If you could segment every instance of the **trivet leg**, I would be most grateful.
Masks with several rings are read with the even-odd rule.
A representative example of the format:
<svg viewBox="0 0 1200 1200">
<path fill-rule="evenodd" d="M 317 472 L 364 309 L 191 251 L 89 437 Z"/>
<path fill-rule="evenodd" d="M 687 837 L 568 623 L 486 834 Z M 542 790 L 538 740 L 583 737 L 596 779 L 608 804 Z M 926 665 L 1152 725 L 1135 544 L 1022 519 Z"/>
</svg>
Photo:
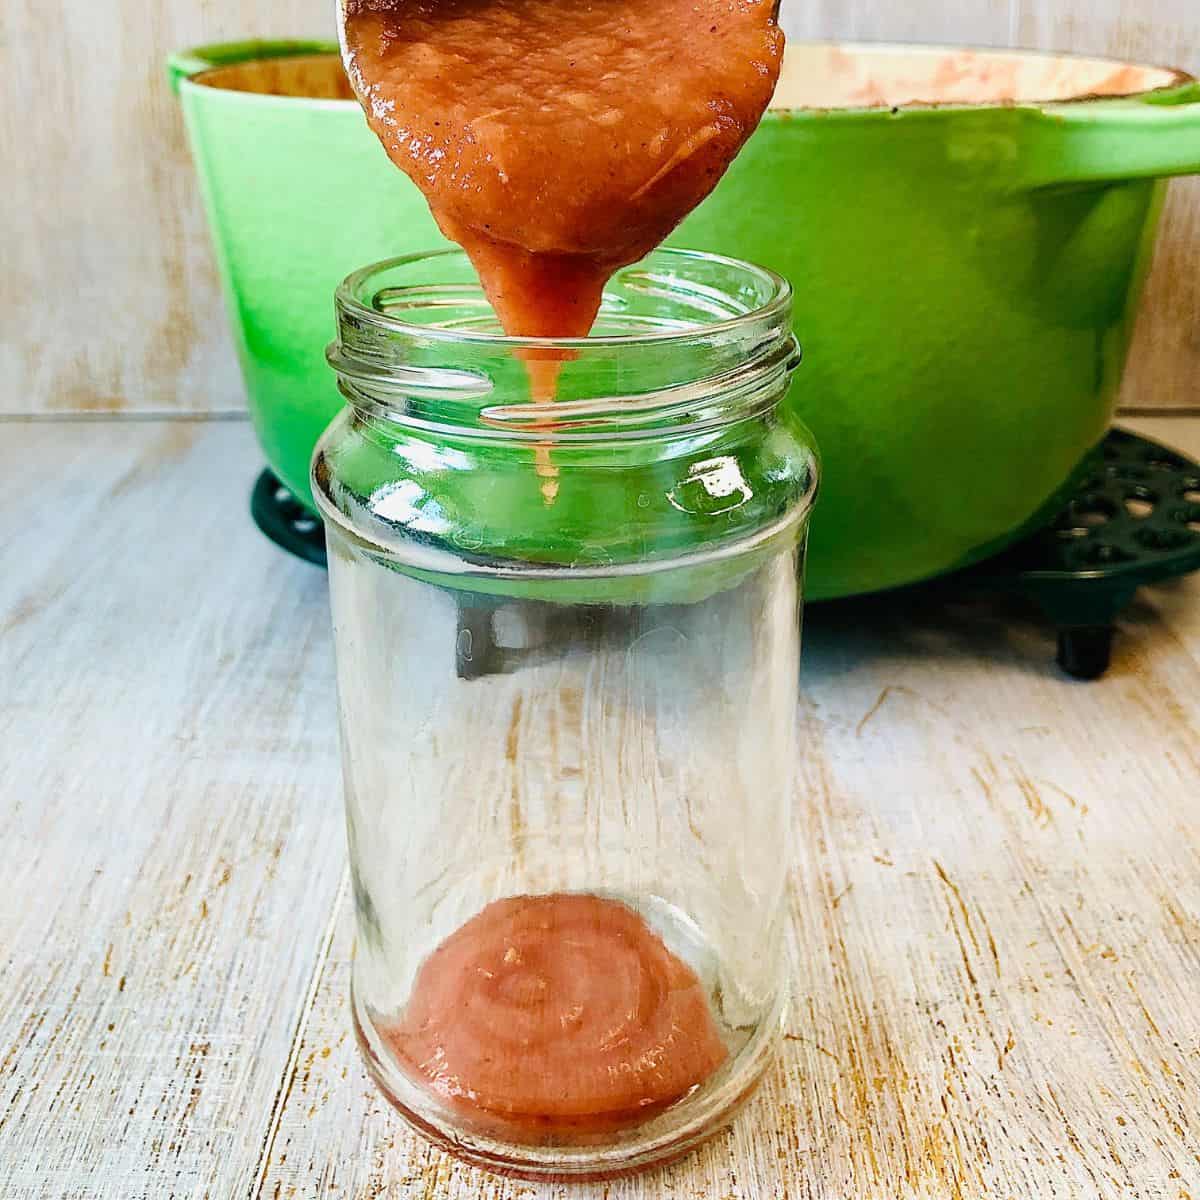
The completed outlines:
<svg viewBox="0 0 1200 1200">
<path fill-rule="evenodd" d="M 1058 636 L 1057 663 L 1064 672 L 1074 678 L 1082 680 L 1094 680 L 1104 675 L 1110 665 L 1112 644 L 1115 630 L 1112 626 L 1088 626 L 1060 630 Z"/>
</svg>

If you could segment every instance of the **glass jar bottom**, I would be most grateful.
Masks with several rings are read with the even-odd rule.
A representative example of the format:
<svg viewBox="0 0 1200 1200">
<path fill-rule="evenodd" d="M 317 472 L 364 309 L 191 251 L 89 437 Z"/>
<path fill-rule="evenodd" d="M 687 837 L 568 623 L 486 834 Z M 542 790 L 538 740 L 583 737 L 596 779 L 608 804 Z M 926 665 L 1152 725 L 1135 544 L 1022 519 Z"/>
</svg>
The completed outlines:
<svg viewBox="0 0 1200 1200">
<path fill-rule="evenodd" d="M 753 1026 L 724 1030 L 730 1054 L 720 1045 L 696 976 L 646 928 L 647 938 L 659 946 L 645 953 L 669 959 L 671 976 L 657 990 L 659 1008 L 645 1028 L 630 1027 L 621 1038 L 635 1058 L 623 1068 L 603 1030 L 581 1028 L 559 1048 L 555 1034 L 547 1051 L 519 1039 L 508 1048 L 509 1062 L 498 1064 L 487 1045 L 437 1044 L 437 1037 L 464 1033 L 463 1019 L 442 1025 L 438 1013 L 460 1011 L 458 1000 L 427 975 L 401 1021 L 373 1013 L 354 988 L 354 1025 L 368 1069 L 387 1098 L 418 1131 L 460 1158 L 495 1172 L 532 1179 L 604 1179 L 663 1164 L 684 1154 L 723 1128 L 749 1098 L 770 1060 L 782 1026 L 783 1000 Z M 613 925 L 602 934 L 613 940 L 596 951 L 619 974 L 620 945 L 636 944 L 641 917 L 612 898 L 577 893 L 514 898 L 489 906 L 445 943 L 431 962 L 474 974 L 484 970 L 482 960 L 470 960 L 480 941 L 494 935 L 527 954 L 538 955 L 536 940 L 522 942 L 521 935 L 535 936 L 543 921 L 564 927 L 565 946 L 543 947 L 560 971 L 566 945 L 572 994 L 587 993 L 587 953 L 578 939 L 587 937 L 586 921 Z M 626 1092 L 639 1065 L 649 1064 L 645 1088 L 666 1087 L 673 1102 L 648 1106 L 645 1115 L 629 1107 Z M 513 976 L 487 974 L 489 988 L 530 985 L 547 963 L 522 972 L 516 950 L 511 948 Z M 441 1090 L 414 1068 L 413 1049 L 420 1047 L 419 1059 L 436 1064 Z M 654 1039 L 665 1021 L 674 1039 L 660 1046 Z M 556 1080 L 573 1077 L 577 1091 L 558 1092 Z M 603 1046 L 603 1056 L 590 1063 L 585 1045 Z M 530 1033 L 536 1038 L 543 1011 L 539 1006 Z M 673 1073 L 685 1081 L 682 1089 L 670 1092 Z M 490 1108 L 472 1101 L 495 1095 Z M 469 1073 L 458 1079 L 455 1064 Z"/>
<path fill-rule="evenodd" d="M 693 1151 L 726 1128 L 751 1099 L 773 1057 L 782 1029 L 782 1011 L 770 1021 L 764 1021 L 720 1081 L 679 1104 L 643 1128 L 627 1132 L 616 1146 L 534 1146 L 474 1135 L 459 1128 L 457 1113 L 432 1101 L 380 1051 L 383 1041 L 352 993 L 353 1026 L 369 1075 L 401 1117 L 431 1143 L 466 1163 L 497 1174 L 533 1182 L 592 1182 L 609 1180 L 668 1165 Z"/>
</svg>

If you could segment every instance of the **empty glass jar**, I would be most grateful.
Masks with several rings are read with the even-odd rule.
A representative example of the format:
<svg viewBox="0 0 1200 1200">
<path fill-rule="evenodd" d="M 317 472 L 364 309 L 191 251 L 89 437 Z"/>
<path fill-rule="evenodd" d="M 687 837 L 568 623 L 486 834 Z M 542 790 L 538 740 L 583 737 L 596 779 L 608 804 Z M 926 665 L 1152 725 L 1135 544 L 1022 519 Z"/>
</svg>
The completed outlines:
<svg viewBox="0 0 1200 1200">
<path fill-rule="evenodd" d="M 787 283 L 769 272 L 715 256 L 661 250 L 613 279 L 592 338 L 560 342 L 502 337 L 465 256 L 455 251 L 383 263 L 350 276 L 337 295 L 338 339 L 329 354 L 349 406 L 328 430 L 315 455 L 312 482 L 327 527 L 351 864 L 359 934 L 354 971 L 354 1013 L 364 1053 L 379 1085 L 414 1124 L 472 1162 L 538 1178 L 615 1174 L 676 1156 L 719 1128 L 746 1098 L 767 1063 L 783 1017 L 786 972 L 781 944 L 795 741 L 802 551 L 817 478 L 810 435 L 780 404 L 797 362 Z"/>
</svg>

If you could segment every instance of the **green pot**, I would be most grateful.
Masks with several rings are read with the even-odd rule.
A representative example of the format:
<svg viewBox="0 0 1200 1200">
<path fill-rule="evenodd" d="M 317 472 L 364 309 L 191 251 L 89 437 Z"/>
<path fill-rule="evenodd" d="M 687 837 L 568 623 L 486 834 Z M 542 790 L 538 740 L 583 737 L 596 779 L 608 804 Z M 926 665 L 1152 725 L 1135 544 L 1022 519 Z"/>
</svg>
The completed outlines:
<svg viewBox="0 0 1200 1200">
<path fill-rule="evenodd" d="M 1111 417 L 1167 175 L 1200 171 L 1200 85 L 1180 73 L 1013 52 L 969 56 L 934 48 L 792 46 L 779 99 L 798 93 L 807 106 L 771 111 L 715 192 L 679 229 L 670 242 L 759 262 L 789 277 L 796 291 L 795 325 L 807 358 L 789 398 L 821 445 L 825 481 L 809 544 L 808 593 L 817 600 L 897 586 L 954 569 L 997 550 L 1045 515 Z M 205 47 L 171 59 L 201 180 L 257 432 L 271 466 L 309 504 L 308 468 L 316 439 L 342 405 L 323 353 L 333 331 L 332 294 L 344 275 L 370 261 L 445 245 L 417 189 L 388 162 L 341 80 L 332 45 L 272 42 Z M 995 103 L 963 104 L 961 93 L 995 92 Z M 1051 97 L 1051 102 L 1011 102 L 1006 90 Z M 1131 96 L 1088 96 L 1117 86 Z M 940 94 L 941 106 L 906 102 Z"/>
</svg>

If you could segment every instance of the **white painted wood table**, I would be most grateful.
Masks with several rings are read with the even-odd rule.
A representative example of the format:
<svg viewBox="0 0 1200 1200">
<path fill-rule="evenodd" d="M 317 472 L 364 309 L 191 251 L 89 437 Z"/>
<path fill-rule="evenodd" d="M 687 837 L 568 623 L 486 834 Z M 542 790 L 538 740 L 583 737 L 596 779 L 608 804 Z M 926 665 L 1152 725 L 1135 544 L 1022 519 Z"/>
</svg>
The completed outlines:
<svg viewBox="0 0 1200 1200">
<path fill-rule="evenodd" d="M 1019 608 L 890 599 L 811 614 L 805 651 L 801 784 L 793 853 L 794 1011 L 783 1057 L 745 1118 L 697 1155 L 664 1172 L 603 1187 L 539 1187 L 492 1180 L 432 1150 L 404 1129 L 366 1080 L 348 1030 L 347 969 L 351 951 L 324 575 L 277 552 L 251 526 L 244 501 L 259 458 L 244 422 L 97 421 L 0 424 L 0 847 L 0 1198 L 298 1197 L 865 1198 L 1200 1198 L 1200 580 L 1145 591 L 1124 619 L 1111 675 L 1095 684 L 1068 683 L 1052 668 L 1052 635 Z M 1146 431 L 1200 454 L 1200 419 L 1138 423 Z"/>
</svg>

